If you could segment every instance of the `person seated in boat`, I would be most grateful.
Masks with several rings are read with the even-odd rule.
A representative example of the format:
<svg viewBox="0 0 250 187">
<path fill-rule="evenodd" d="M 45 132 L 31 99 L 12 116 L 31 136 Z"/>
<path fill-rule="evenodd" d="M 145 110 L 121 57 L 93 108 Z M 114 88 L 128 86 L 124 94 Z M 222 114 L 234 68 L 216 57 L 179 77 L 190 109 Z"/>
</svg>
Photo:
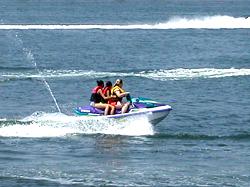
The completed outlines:
<svg viewBox="0 0 250 187">
<path fill-rule="evenodd" d="M 94 107 L 99 109 L 103 109 L 104 111 L 104 115 L 108 115 L 110 110 L 110 114 L 114 114 L 114 106 L 113 106 L 109 104 L 105 103 L 105 99 L 109 99 L 109 97 L 106 97 L 103 93 L 104 82 L 102 80 L 98 80 L 97 82 L 97 86 L 96 87 L 92 89 L 92 92 L 90 100 L 91 101 L 90 105 Z"/>
<path fill-rule="evenodd" d="M 112 84 L 109 80 L 108 82 L 107 80 L 105 88 L 103 89 L 103 93 L 106 97 L 110 97 L 109 98 L 107 101 L 107 103 L 115 107 L 117 103 L 118 99 L 117 101 L 117 96 L 111 94 L 112 89 L 113 87 L 112 88 Z"/>
<path fill-rule="evenodd" d="M 123 88 L 122 90 L 123 85 L 123 81 L 121 79 L 117 79 L 114 85 L 114 86 L 111 91 L 111 94 L 116 96 L 116 100 L 112 100 L 115 101 L 116 101 L 116 105 L 115 105 L 117 109 L 121 109 L 122 114 L 127 112 L 130 105 L 130 102 L 122 102 L 123 97 L 131 98 L 130 97 L 129 92 L 126 92 Z"/>
<path fill-rule="evenodd" d="M 111 102 L 110 102 L 111 100 L 116 98 L 116 96 L 111 95 L 112 85 L 113 84 L 109 81 L 107 81 L 105 85 L 105 86 L 102 91 L 105 97 L 104 102 L 109 104 L 111 105 L 110 107 L 111 109 L 110 114 L 114 114 L 115 110 L 115 105 Z"/>
<path fill-rule="evenodd" d="M 111 92 L 112 88 L 112 83 L 109 81 L 107 81 L 104 88 L 103 89 L 103 93 L 105 96 L 106 97 L 112 98 Z"/>
</svg>

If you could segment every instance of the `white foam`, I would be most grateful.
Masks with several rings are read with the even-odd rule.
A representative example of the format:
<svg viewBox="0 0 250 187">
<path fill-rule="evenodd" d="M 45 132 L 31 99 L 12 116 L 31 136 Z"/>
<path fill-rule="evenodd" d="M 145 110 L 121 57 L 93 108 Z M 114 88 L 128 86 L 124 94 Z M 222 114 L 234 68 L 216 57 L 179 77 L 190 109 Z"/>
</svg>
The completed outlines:
<svg viewBox="0 0 250 187">
<path fill-rule="evenodd" d="M 172 19 L 168 22 L 167 23 L 159 24 L 162 28 L 177 29 L 231 29 L 246 28 L 244 29 L 250 28 L 250 19 L 248 18 L 242 17 L 234 18 L 236 17 L 227 16 L 223 16 L 217 15 L 219 16 L 211 16 L 192 18 L 183 18 L 177 17 Z"/>
<path fill-rule="evenodd" d="M 170 80 L 180 80 L 184 79 L 205 78 L 220 78 L 225 77 L 246 76 L 250 76 L 250 69 L 244 68 L 236 69 L 238 68 L 228 68 L 224 69 L 210 68 L 196 68 L 192 69 L 178 68 L 176 69 L 163 69 L 146 71 L 136 72 L 124 73 L 126 72 L 116 72 L 118 73 L 110 72 L 98 72 L 94 71 L 74 70 L 45 70 L 39 73 L 39 74 L 27 72 L 27 73 L 5 73 L 0 76 L 1 77 L 9 79 L 13 78 L 18 79 L 35 78 L 40 79 L 42 75 L 42 77 L 58 79 L 65 78 L 82 77 L 87 78 L 91 78 L 116 77 L 142 77 L 155 80 L 159 80 L 163 81 Z"/>
<path fill-rule="evenodd" d="M 16 78 L 20 79 L 33 78 L 41 79 L 42 78 L 64 78 L 79 77 L 96 78 L 110 76 L 108 77 L 117 76 L 122 76 L 133 75 L 133 73 L 123 73 L 105 72 L 98 72 L 94 71 L 76 70 L 42 70 L 44 71 L 40 71 L 40 73 L 34 73 L 30 72 L 22 73 L 13 73 L 11 72 L 7 73 L 5 72 L 4 74 L 0 75 L 0 77 L 9 78 Z"/>
<path fill-rule="evenodd" d="M 181 80 L 185 79 L 204 78 L 219 78 L 226 77 L 245 76 L 249 76 L 250 74 L 250 69 L 244 69 L 246 68 L 238 69 L 233 68 L 225 69 L 205 68 L 192 69 L 188 69 L 178 68 L 179 69 L 165 70 L 156 70 L 144 72 L 140 72 L 140 76 L 151 79 L 164 81 L 169 80 Z"/>
<path fill-rule="evenodd" d="M 151 23 L 145 24 L 140 24 L 118 25 L 113 25 L 109 24 L 105 25 L 104 24 L 100 25 L 86 24 L 61 24 L 51 25 L 47 24 L 37 25 L 33 24 L 31 25 L 21 24 L 17 25 L 11 24 L 12 25 L 4 24 L 0 24 L 0 30 L 30 30 L 28 29 L 35 30 L 75 30 L 98 29 L 105 29 L 105 30 L 109 29 L 114 30 L 114 29 L 118 30 L 127 29 L 202 29 L 200 28 L 207 29 L 236 29 L 240 28 L 249 29 L 250 27 L 250 18 L 242 17 L 236 17 L 228 16 L 216 15 L 214 16 L 193 17 L 191 18 L 179 17 L 175 17 L 165 22 L 150 24 Z"/>
<path fill-rule="evenodd" d="M 6 124 L 0 128 L 0 136 L 9 137 L 38 137 L 36 138 L 45 137 L 58 137 L 75 134 L 95 134 L 99 133 L 103 134 L 122 135 L 132 136 L 153 135 L 154 131 L 152 125 L 148 121 L 146 117 L 136 118 L 131 118 L 119 120 L 115 119 L 108 119 L 104 117 L 85 117 L 71 116 L 65 115 L 61 113 L 36 113 L 10 125 Z"/>
</svg>

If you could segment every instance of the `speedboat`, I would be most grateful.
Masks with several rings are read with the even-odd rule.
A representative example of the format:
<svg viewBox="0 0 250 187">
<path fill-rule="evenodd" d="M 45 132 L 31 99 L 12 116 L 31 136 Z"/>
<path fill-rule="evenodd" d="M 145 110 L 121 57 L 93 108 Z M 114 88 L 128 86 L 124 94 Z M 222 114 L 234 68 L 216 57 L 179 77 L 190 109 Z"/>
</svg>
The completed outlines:
<svg viewBox="0 0 250 187">
<path fill-rule="evenodd" d="M 104 116 L 104 111 L 89 105 L 87 106 L 81 106 L 74 109 L 74 113 L 79 116 L 85 116 L 100 117 L 100 116 L 113 119 L 122 119 L 132 117 L 147 117 L 148 121 L 152 124 L 154 125 L 158 123 L 164 119 L 169 113 L 172 109 L 170 105 L 160 103 L 153 100 L 139 97 L 137 98 L 132 98 L 131 100 L 131 104 L 129 108 L 127 113 L 122 114 L 120 110 L 116 110 L 114 115 L 110 115 Z"/>
</svg>

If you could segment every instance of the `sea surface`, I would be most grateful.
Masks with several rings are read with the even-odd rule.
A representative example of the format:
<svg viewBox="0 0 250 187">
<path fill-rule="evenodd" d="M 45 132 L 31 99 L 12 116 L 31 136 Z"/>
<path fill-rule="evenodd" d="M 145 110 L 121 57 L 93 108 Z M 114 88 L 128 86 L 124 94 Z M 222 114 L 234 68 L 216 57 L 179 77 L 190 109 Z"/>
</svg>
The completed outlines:
<svg viewBox="0 0 250 187">
<path fill-rule="evenodd" d="M 0 0 L 0 186 L 8 187 L 25 186 L 142 186 L 211 186 L 250 187 L 250 17 L 250 0 L 89 0 L 22 0 Z M 164 120 L 155 126 L 149 123 L 146 118 L 119 120 L 98 120 L 75 116 L 73 111 L 75 107 L 89 104 L 90 93 L 98 79 L 114 81 L 118 78 L 124 79 L 124 87 L 134 97 L 145 97 L 171 105 L 173 109 Z"/>
</svg>

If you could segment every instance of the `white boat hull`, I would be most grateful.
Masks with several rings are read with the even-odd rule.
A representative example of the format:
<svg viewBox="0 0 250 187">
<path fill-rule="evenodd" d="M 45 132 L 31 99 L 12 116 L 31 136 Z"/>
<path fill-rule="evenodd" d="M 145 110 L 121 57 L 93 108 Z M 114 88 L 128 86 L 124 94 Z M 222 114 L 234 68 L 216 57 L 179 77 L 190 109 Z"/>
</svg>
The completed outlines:
<svg viewBox="0 0 250 187">
<path fill-rule="evenodd" d="M 146 116 L 151 124 L 155 125 L 164 119 L 169 113 L 172 109 L 171 106 L 167 105 L 163 106 L 162 106 L 151 108 L 145 108 L 134 111 L 133 110 L 128 113 L 105 116 L 108 118 L 117 119 L 132 117 L 138 117 L 142 116 L 144 117 Z"/>
</svg>

